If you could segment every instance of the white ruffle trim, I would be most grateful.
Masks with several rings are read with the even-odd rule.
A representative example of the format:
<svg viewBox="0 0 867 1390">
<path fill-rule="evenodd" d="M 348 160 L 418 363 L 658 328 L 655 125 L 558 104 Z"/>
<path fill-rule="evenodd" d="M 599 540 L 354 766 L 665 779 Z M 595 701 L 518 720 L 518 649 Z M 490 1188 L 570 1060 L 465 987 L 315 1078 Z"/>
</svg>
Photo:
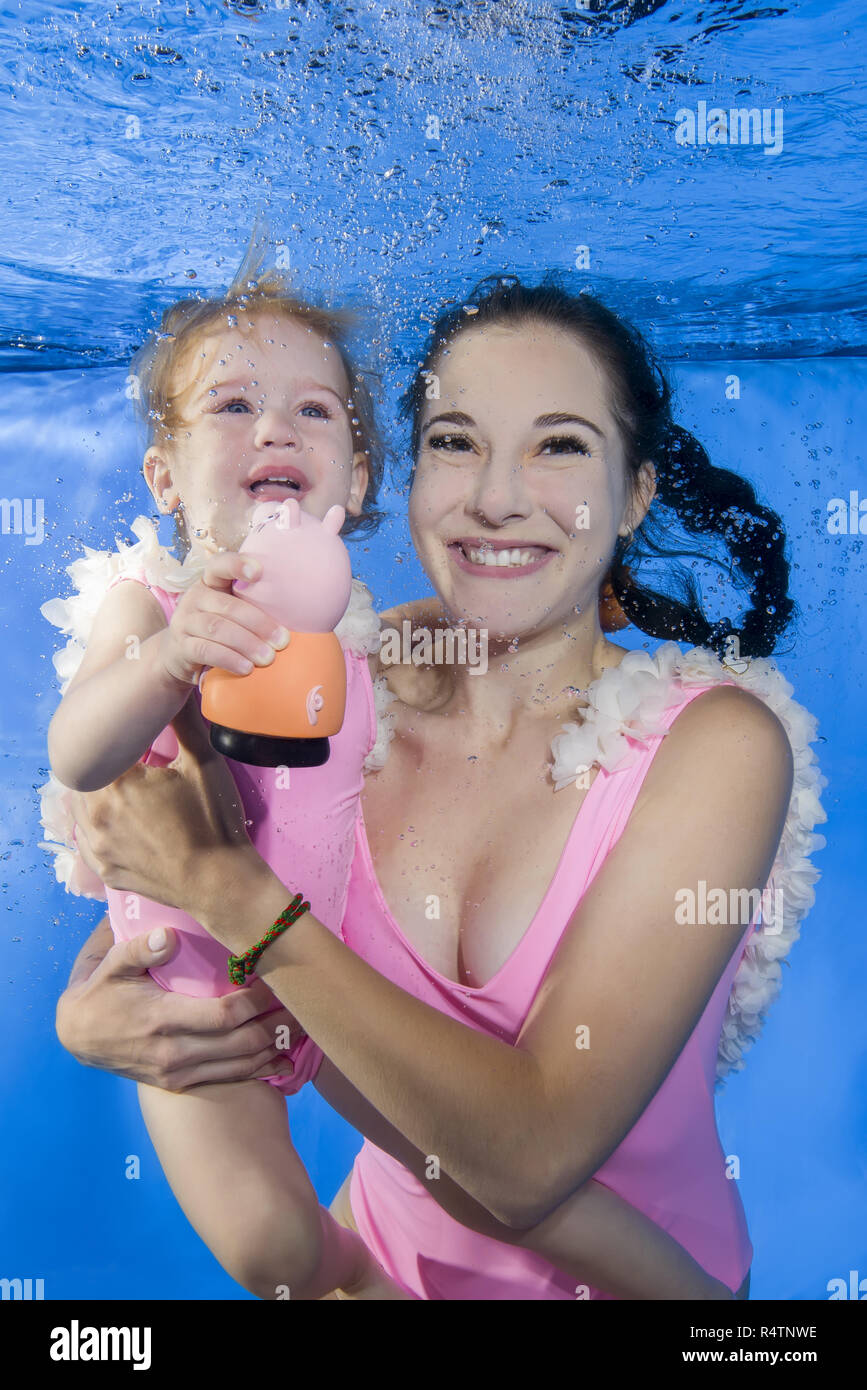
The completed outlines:
<svg viewBox="0 0 867 1390">
<path fill-rule="evenodd" d="M 810 745 L 819 729 L 815 717 L 792 698 L 793 688 L 771 660 L 762 658 L 726 665 L 710 650 L 698 647 L 683 652 L 675 642 L 665 642 L 652 657 L 640 650 L 627 653 L 618 666 L 609 668 L 583 693 L 588 701 L 582 724 L 568 723 L 552 741 L 552 775 L 557 791 L 573 782 L 582 770 L 598 765 L 608 771 L 633 763 L 648 740 L 665 732 L 658 723 L 662 712 L 682 699 L 684 689 L 729 680 L 764 701 L 784 726 L 791 744 L 794 763 L 793 789 L 780 843 L 767 885 L 770 894 L 782 889 L 782 927 L 775 921 L 770 935 L 762 928 L 753 932 L 734 978 L 720 1038 L 717 1065 L 717 1086 L 729 1072 L 743 1070 L 743 1055 L 758 1038 L 768 1009 L 781 990 L 781 963 L 800 934 L 800 924 L 816 901 L 812 885 L 820 876 L 808 857 L 826 845 L 824 836 L 812 833 L 815 825 L 827 820 L 818 795 L 827 784 Z"/>
<path fill-rule="evenodd" d="M 181 563 L 159 540 L 157 527 L 148 517 L 140 516 L 130 525 L 137 542 L 128 545 L 119 540 L 115 551 L 97 551 L 85 547 L 85 555 L 66 568 L 76 591 L 68 597 L 51 599 L 41 606 L 42 615 L 69 639 L 52 659 L 63 695 L 81 663 L 97 614 L 115 577 L 134 572 L 155 586 L 172 593 L 182 593 L 200 578 L 205 562 L 191 553 Z M 105 899 L 105 887 L 81 859 L 73 839 L 74 820 L 67 806 L 68 790 L 51 773 L 48 782 L 39 789 L 41 800 L 41 824 L 47 835 L 40 847 L 53 854 L 56 879 L 67 891 L 82 896 Z M 364 657 L 379 650 L 380 622 L 368 587 L 353 577 L 349 605 L 335 631 L 344 649 Z M 383 761 L 391 733 L 382 717 L 392 697 L 387 691 L 388 701 L 377 695 L 378 736 L 369 758 L 379 756 Z"/>
<path fill-rule="evenodd" d="M 397 697 L 389 690 L 385 673 L 380 673 L 373 679 L 373 691 L 377 730 L 376 740 L 365 760 L 363 767 L 365 772 L 377 771 L 385 764 L 390 743 L 393 737 L 393 712 L 389 707 Z"/>
</svg>

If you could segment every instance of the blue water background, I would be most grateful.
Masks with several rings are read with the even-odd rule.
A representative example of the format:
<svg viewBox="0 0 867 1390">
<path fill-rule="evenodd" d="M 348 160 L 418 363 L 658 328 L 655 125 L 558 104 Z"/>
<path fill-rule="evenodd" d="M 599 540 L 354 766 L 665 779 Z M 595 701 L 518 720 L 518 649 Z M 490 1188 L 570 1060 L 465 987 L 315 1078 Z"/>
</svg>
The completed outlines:
<svg viewBox="0 0 867 1390">
<path fill-rule="evenodd" d="M 829 500 L 867 491 L 863 449 L 865 366 L 862 142 L 865 20 L 860 5 L 599 4 L 590 15 L 546 5 L 202 5 L 0 6 L 5 131 L 0 154 L 5 209 L 0 284 L 0 471 L 3 496 L 45 499 L 47 536 L 39 547 L 14 534 L 0 537 L 5 680 L 0 729 L 3 826 L 2 1110 L 0 1276 L 45 1278 L 47 1297 L 245 1298 L 189 1228 L 161 1175 L 130 1083 L 77 1065 L 54 1039 L 54 1004 L 99 907 L 63 894 L 40 851 L 35 789 L 46 777 L 45 731 L 57 698 L 50 658 L 56 634 L 39 615 L 40 603 L 67 588 L 63 569 L 86 545 L 107 546 L 150 502 L 138 472 L 142 446 L 125 395 L 126 362 L 161 307 L 182 293 L 222 288 L 236 267 L 257 208 L 264 213 L 298 284 L 313 295 L 367 312 L 358 336 L 394 440 L 388 522 L 376 537 L 351 543 L 354 567 L 383 606 L 428 591 L 402 519 L 405 439 L 394 423 L 394 399 L 416 357 L 430 311 L 489 271 L 567 271 L 644 326 L 672 365 L 682 422 L 697 432 L 715 461 L 744 473 L 787 525 L 800 620 L 777 659 L 800 701 L 819 718 L 828 846 L 815 857 L 823 876 L 762 1038 L 717 1102 L 724 1150 L 740 1157 L 740 1184 L 755 1249 L 753 1297 L 825 1299 L 829 1279 L 867 1270 L 864 990 L 867 961 L 858 878 L 864 847 L 864 541 L 827 532 Z M 677 146 L 675 113 L 700 101 L 784 109 L 786 142 L 779 156 L 754 148 Z M 324 1203 L 330 1201 L 361 1141 L 309 1088 L 288 1104 L 293 1135 Z M 141 1179 L 125 1177 L 128 1155 L 142 1156 Z M 730 588 L 711 598 L 736 619 Z M 576 247 L 590 246 L 590 268 L 576 269 Z M 740 377 L 740 399 L 726 399 L 726 378 Z"/>
</svg>

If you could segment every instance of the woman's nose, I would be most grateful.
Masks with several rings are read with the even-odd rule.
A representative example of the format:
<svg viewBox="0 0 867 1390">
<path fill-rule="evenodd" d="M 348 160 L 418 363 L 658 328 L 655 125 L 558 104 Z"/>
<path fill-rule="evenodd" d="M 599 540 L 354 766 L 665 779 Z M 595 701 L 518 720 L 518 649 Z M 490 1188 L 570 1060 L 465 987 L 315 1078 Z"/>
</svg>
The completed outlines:
<svg viewBox="0 0 867 1390">
<path fill-rule="evenodd" d="M 494 525 L 501 525 L 513 517 L 525 518 L 532 514 L 534 505 L 527 488 L 524 469 L 521 463 L 513 457 L 491 453 L 478 475 L 470 505 L 474 514 Z"/>
</svg>

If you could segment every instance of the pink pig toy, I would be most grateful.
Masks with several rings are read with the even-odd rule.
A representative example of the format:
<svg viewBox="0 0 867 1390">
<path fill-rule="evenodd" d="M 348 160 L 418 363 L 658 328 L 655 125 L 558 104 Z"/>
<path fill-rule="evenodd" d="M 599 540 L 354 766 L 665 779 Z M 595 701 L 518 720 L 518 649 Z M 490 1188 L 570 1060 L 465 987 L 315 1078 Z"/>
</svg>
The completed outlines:
<svg viewBox="0 0 867 1390">
<path fill-rule="evenodd" d="M 215 668 L 202 681 L 202 712 L 211 722 L 211 743 L 218 751 L 238 761 L 261 766 L 319 766 L 329 758 L 329 737 L 341 729 L 345 710 L 346 678 L 343 650 L 333 631 L 348 607 L 352 580 L 349 554 L 338 534 L 345 515 L 343 507 L 333 506 L 322 521 L 301 510 L 296 499 L 281 504 L 263 503 L 254 511 L 251 531 L 239 550 L 261 562 L 263 575 L 255 581 L 235 581 L 234 590 L 281 622 L 291 633 L 289 644 L 270 665 L 241 676 Z"/>
</svg>

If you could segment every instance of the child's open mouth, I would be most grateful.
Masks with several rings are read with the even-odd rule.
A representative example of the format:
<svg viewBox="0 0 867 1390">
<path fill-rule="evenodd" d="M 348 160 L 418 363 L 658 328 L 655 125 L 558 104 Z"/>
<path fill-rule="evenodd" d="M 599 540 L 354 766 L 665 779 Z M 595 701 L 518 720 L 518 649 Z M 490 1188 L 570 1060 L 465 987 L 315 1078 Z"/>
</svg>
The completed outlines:
<svg viewBox="0 0 867 1390">
<path fill-rule="evenodd" d="M 310 490 L 309 480 L 300 470 L 290 466 L 278 466 L 268 469 L 261 469 L 245 484 L 245 490 L 257 501 L 282 501 L 289 497 L 298 497 Z"/>
</svg>

